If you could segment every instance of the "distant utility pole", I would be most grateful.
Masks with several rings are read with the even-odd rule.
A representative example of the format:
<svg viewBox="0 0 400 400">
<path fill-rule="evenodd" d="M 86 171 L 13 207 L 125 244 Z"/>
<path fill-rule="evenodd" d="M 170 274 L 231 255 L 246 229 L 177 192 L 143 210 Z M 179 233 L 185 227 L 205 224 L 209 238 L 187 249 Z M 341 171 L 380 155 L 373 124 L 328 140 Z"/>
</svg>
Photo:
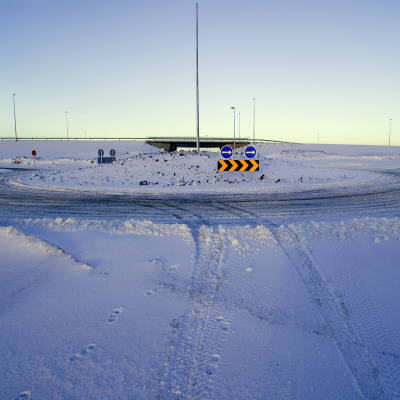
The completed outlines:
<svg viewBox="0 0 400 400">
<path fill-rule="evenodd" d="M 240 139 L 240 112 L 238 113 L 239 115 L 239 141 Z"/>
<path fill-rule="evenodd" d="M 318 133 L 318 145 L 320 143 L 319 138 L 320 133 Z"/>
<path fill-rule="evenodd" d="M 198 60 L 198 3 L 196 3 L 196 110 L 197 130 L 197 139 L 196 143 L 197 147 L 197 152 L 199 152 L 200 145 L 199 124 L 199 81 Z"/>
<path fill-rule="evenodd" d="M 66 129 L 67 139 L 69 138 L 68 125 L 68 113 L 69 112 L 65 111 L 66 117 Z"/>
<path fill-rule="evenodd" d="M 253 107 L 253 144 L 255 141 L 255 98 L 253 98 L 253 104 L 254 102 Z"/>
<path fill-rule="evenodd" d="M 390 142 L 391 136 L 391 123 L 392 119 L 390 117 L 390 122 L 389 137 L 389 147 L 391 144 L 391 140 Z"/>
<path fill-rule="evenodd" d="M 14 110 L 14 117 L 15 133 L 16 141 L 18 141 L 17 132 L 16 118 L 16 114 L 15 99 L 15 94 L 13 94 L 13 98 Z"/>
<path fill-rule="evenodd" d="M 235 107 L 231 107 L 232 110 L 233 108 L 234 114 L 234 137 L 233 135 L 234 143 L 234 151 L 235 149 L 235 109 L 236 111 Z"/>
</svg>

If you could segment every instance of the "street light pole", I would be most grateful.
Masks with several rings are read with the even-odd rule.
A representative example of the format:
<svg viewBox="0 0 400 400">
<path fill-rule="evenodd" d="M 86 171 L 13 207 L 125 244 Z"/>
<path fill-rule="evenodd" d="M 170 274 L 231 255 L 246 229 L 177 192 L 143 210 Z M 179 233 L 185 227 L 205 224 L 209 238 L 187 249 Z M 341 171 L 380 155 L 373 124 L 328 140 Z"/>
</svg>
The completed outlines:
<svg viewBox="0 0 400 400">
<path fill-rule="evenodd" d="M 233 108 L 234 114 L 234 151 L 235 149 L 235 107 L 231 107 L 232 110 Z"/>
<path fill-rule="evenodd" d="M 16 114 L 15 99 L 15 94 L 13 94 L 13 98 L 14 110 L 14 117 L 15 133 L 16 141 L 18 141 L 17 132 L 16 118 Z"/>
<path fill-rule="evenodd" d="M 254 102 L 253 107 L 253 144 L 255 141 L 255 98 L 253 98 L 253 104 Z"/>
<path fill-rule="evenodd" d="M 197 131 L 197 138 L 196 140 L 197 152 L 199 152 L 200 143 L 199 132 L 199 81 L 198 60 L 198 3 L 196 3 L 196 113 L 197 127 L 196 125 Z"/>
<path fill-rule="evenodd" d="M 68 128 L 68 113 L 69 112 L 65 111 L 66 117 L 66 127 L 67 139 L 67 141 L 69 137 Z"/>
<path fill-rule="evenodd" d="M 239 141 L 241 136 L 240 133 L 240 112 L 238 113 L 239 117 Z"/>
<path fill-rule="evenodd" d="M 391 144 L 391 140 L 390 142 L 391 136 L 391 123 L 392 119 L 390 117 L 390 122 L 389 137 L 389 147 Z"/>
</svg>

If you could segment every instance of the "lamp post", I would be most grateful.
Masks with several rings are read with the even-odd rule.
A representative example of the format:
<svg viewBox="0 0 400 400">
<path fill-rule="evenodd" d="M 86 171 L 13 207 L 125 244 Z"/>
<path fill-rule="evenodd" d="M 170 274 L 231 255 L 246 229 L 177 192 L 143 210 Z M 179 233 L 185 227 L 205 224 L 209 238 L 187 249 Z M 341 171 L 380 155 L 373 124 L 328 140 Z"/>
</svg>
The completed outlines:
<svg viewBox="0 0 400 400">
<path fill-rule="evenodd" d="M 66 127 L 67 141 L 69 137 L 68 126 L 68 113 L 69 112 L 65 111 L 66 117 Z"/>
<path fill-rule="evenodd" d="M 239 117 L 239 141 L 241 136 L 240 133 L 240 112 L 238 113 Z"/>
<path fill-rule="evenodd" d="M 253 144 L 255 141 L 255 98 L 253 98 Z"/>
<path fill-rule="evenodd" d="M 18 141 L 17 132 L 16 118 L 16 114 L 15 99 L 15 94 L 13 94 L 13 98 L 14 110 L 14 117 L 15 133 L 16 141 Z"/>
<path fill-rule="evenodd" d="M 391 144 L 391 140 L 390 142 L 391 136 L 391 123 L 392 119 L 390 117 L 390 122 L 389 137 L 389 147 Z"/>
<path fill-rule="evenodd" d="M 198 52 L 198 3 L 196 3 L 196 130 L 197 135 L 196 142 L 197 152 L 199 153 L 200 144 L 199 123 L 199 73 Z"/>
<path fill-rule="evenodd" d="M 231 107 L 232 110 L 233 108 L 234 114 L 234 151 L 235 149 L 235 107 Z"/>
</svg>

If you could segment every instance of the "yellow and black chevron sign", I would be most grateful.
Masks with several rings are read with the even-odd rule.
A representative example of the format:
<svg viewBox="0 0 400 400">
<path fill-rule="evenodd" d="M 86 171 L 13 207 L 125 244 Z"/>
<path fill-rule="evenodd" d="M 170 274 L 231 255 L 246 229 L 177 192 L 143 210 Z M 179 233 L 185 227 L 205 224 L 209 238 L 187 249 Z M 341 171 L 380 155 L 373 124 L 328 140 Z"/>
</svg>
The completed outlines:
<svg viewBox="0 0 400 400">
<path fill-rule="evenodd" d="M 259 171 L 259 160 L 218 160 L 218 172 L 227 171 Z"/>
</svg>

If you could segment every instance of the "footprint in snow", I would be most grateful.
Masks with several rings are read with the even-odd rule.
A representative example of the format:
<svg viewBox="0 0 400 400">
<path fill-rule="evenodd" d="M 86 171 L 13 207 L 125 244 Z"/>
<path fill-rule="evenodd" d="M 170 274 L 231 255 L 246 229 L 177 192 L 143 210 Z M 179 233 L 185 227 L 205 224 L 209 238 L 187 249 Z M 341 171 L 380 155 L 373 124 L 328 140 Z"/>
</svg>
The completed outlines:
<svg viewBox="0 0 400 400">
<path fill-rule="evenodd" d="M 69 358 L 70 362 L 71 360 L 72 362 L 82 358 L 82 357 L 87 356 L 90 352 L 94 350 L 96 346 L 95 344 L 89 344 L 89 345 L 80 350 L 78 353 L 76 353 Z"/>
<path fill-rule="evenodd" d="M 154 294 L 160 290 L 161 290 L 165 287 L 169 285 L 166 284 L 162 284 L 158 285 L 152 289 L 150 290 L 148 290 L 144 293 L 149 296 Z"/>
<path fill-rule="evenodd" d="M 175 274 L 179 268 L 179 266 L 180 265 L 176 264 L 174 265 L 173 265 L 168 268 L 168 272 L 171 274 Z"/>
<path fill-rule="evenodd" d="M 23 392 L 16 397 L 15 400 L 25 400 L 30 398 L 30 392 L 28 391 L 24 391 L 26 392 Z"/>
<path fill-rule="evenodd" d="M 159 259 L 152 259 L 145 262 L 144 265 L 148 267 L 155 267 L 160 269 L 165 270 L 165 264 L 163 260 Z"/>
<path fill-rule="evenodd" d="M 114 323 L 118 320 L 120 315 L 121 315 L 123 309 L 122 308 L 118 308 L 114 310 L 113 310 L 108 320 L 108 323 Z"/>
</svg>

